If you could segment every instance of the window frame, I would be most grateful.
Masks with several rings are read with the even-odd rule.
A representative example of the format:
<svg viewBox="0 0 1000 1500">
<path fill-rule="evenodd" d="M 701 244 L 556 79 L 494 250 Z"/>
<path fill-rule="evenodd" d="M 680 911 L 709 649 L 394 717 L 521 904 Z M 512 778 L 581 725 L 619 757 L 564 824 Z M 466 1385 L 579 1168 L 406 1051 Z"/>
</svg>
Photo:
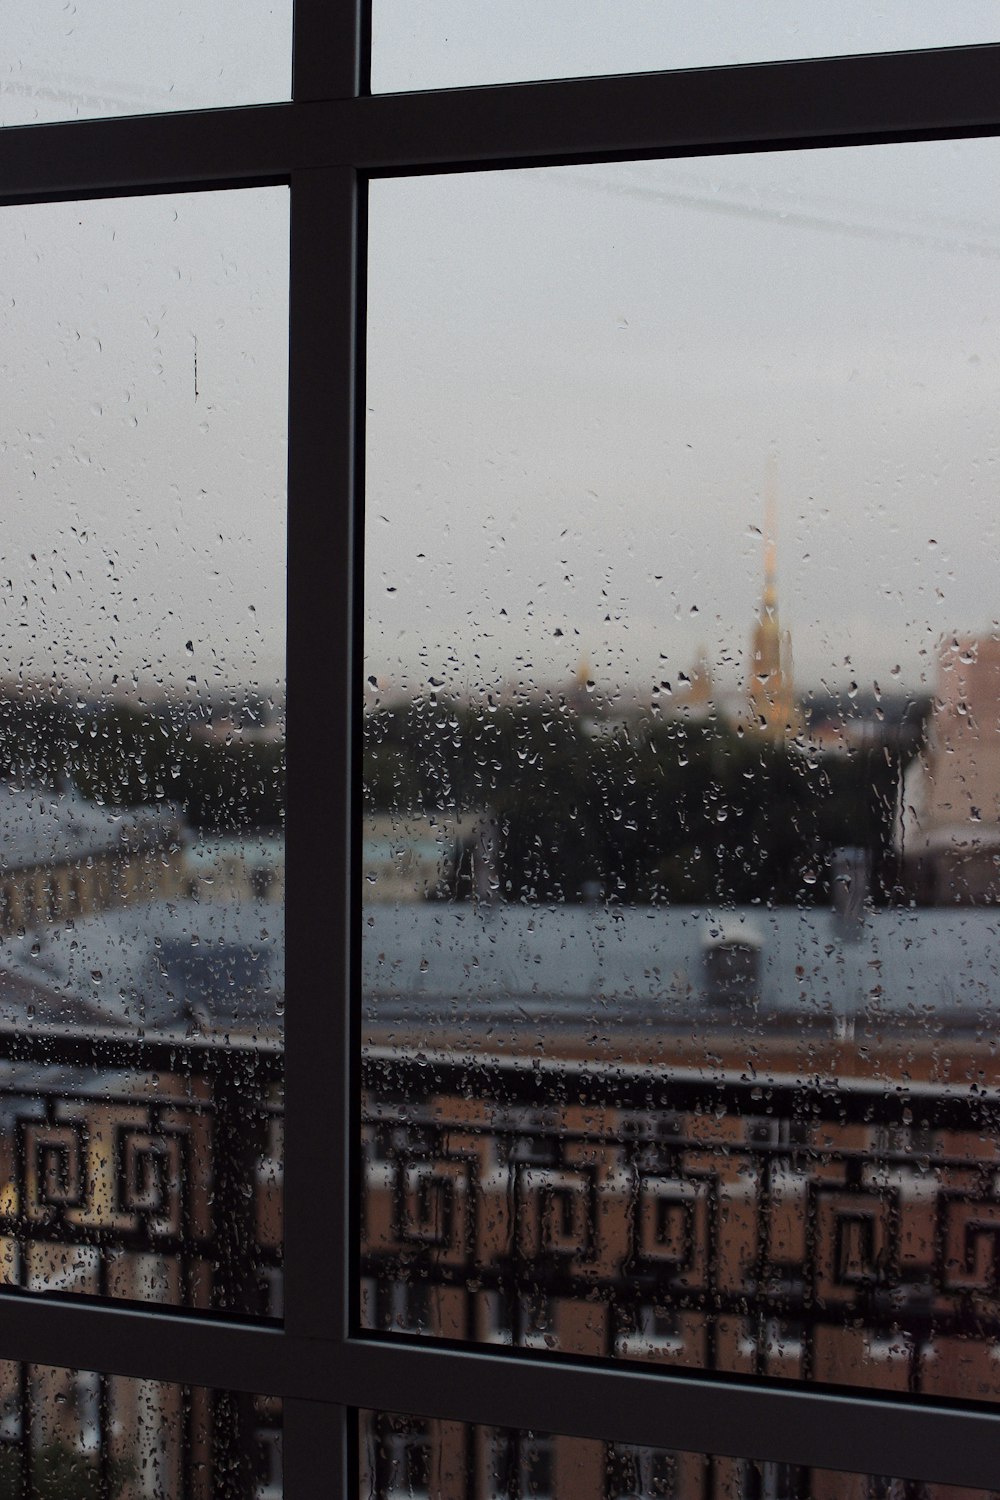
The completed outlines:
<svg viewBox="0 0 1000 1500">
<path fill-rule="evenodd" d="M 311 1496 L 322 1473 L 332 1494 L 355 1487 L 357 1408 L 553 1432 L 616 1442 L 979 1487 L 995 1488 L 1000 1406 L 590 1360 L 528 1349 L 454 1345 L 362 1331 L 358 1320 L 359 1052 L 356 1022 L 360 799 L 361 657 L 360 575 L 363 510 L 364 343 L 367 180 L 376 176 L 870 144 L 1000 133 L 1000 45 L 370 96 L 370 0 L 295 0 L 293 99 L 288 103 L 9 128 L 0 131 L 0 205 L 288 184 L 291 228 L 288 509 L 288 693 L 287 954 L 284 1322 L 279 1328 L 232 1317 L 0 1290 L 0 1358 L 264 1393 L 284 1400 L 283 1466 L 287 1500 Z M 324 641 L 329 672 L 319 692 L 311 663 L 315 641 Z"/>
</svg>

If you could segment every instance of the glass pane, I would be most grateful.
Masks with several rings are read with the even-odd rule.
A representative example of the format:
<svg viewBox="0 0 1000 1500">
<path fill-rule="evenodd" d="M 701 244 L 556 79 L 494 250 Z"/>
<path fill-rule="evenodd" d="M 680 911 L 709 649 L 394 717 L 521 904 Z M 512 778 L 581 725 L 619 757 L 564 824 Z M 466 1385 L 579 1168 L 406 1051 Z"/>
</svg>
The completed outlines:
<svg viewBox="0 0 1000 1500">
<path fill-rule="evenodd" d="M 7 293 L 0 315 L 3 434 L 4 551 L 0 741 L 0 1278 L 25 1286 L 276 1313 L 280 1311 L 281 1037 L 283 998 L 284 494 L 288 204 L 284 188 L 259 191 L 5 209 L 0 220 Z"/>
<path fill-rule="evenodd" d="M 251 1500 L 281 1500 L 281 1402 L 275 1398 L 126 1378 L 57 1367 L 0 1362 L 0 1495 L 6 1500 L 29 1495 L 35 1500 Z"/>
<path fill-rule="evenodd" d="M 996 614 L 1000 226 L 987 217 L 1000 154 L 994 140 L 696 162 L 373 182 L 371 202 L 363 971 L 365 1118 L 364 1318 L 381 1328 L 690 1366 L 993 1399 L 1000 1396 L 1000 1162 L 996 1137 L 1000 754 L 1000 632 Z"/>
<path fill-rule="evenodd" d="M 179 0 L 138 8 L 126 0 L 88 0 L 87 4 L 68 6 L 61 0 L 32 0 L 31 5 L 8 5 L 4 12 L 4 62 L 0 72 L 0 125 L 9 126 L 70 119 L 196 109 L 285 100 L 290 97 L 292 0 L 256 0 L 249 5 L 233 0 Z"/>
<path fill-rule="evenodd" d="M 383 92 L 783 60 L 811 57 L 990 43 L 1000 40 L 1000 25 L 993 0 L 955 0 L 945 8 L 930 0 L 885 0 L 876 6 L 864 0 L 842 0 L 836 5 L 815 5 L 806 0 L 770 0 L 767 5 L 747 5 L 744 0 L 702 0 L 695 6 L 680 0 L 630 0 L 623 6 L 603 0 L 550 0 L 542 7 L 529 0 L 373 0 L 372 89 Z"/>
<path fill-rule="evenodd" d="M 368 1500 L 524 1500 L 988 1500 L 985 1491 L 874 1476 L 652 1448 L 639 1448 L 549 1434 L 364 1411 L 359 1414 L 361 1462 L 358 1495 Z"/>
</svg>

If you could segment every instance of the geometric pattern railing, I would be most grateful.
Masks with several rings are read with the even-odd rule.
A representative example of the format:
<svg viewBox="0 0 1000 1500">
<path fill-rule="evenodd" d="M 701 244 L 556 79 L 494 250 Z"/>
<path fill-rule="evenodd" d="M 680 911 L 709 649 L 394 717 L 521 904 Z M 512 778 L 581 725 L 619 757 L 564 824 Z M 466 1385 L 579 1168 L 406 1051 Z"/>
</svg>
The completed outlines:
<svg viewBox="0 0 1000 1500">
<path fill-rule="evenodd" d="M 382 1050 L 365 1059 L 363 1255 L 367 1325 L 701 1368 L 1000 1400 L 1000 1150 L 995 1129 L 1000 1100 L 986 1092 L 919 1086 L 898 1093 L 859 1079 L 838 1091 L 789 1079 L 757 1080 L 674 1072 L 426 1054 L 419 1060 Z"/>
<path fill-rule="evenodd" d="M 281 1224 L 281 1046 L 273 1042 L 214 1037 L 197 1042 L 163 1032 L 146 1039 L 115 1031 L 39 1028 L 26 1032 L 0 1031 L 0 1209 L 0 1283 L 273 1316 L 280 1308 Z"/>
<path fill-rule="evenodd" d="M 281 1047 L 273 1042 L 209 1038 L 194 1043 L 182 1036 L 131 1037 L 120 1031 L 41 1028 L 0 1034 L 0 1284 L 55 1295 L 83 1295 L 246 1314 L 273 1320 L 281 1313 Z M 223 1495 L 246 1499 L 280 1493 L 280 1414 L 275 1404 L 228 1392 L 176 1387 L 136 1396 L 133 1381 L 0 1365 L 0 1485 L 13 1474 L 42 1483 L 45 1464 L 66 1465 L 66 1483 L 102 1496 L 116 1493 L 139 1463 L 122 1436 L 126 1411 L 161 1464 L 160 1483 L 180 1497 Z"/>
<path fill-rule="evenodd" d="M 1000 1393 L 1000 1162 L 995 1128 L 1000 1102 L 992 1093 L 918 1085 L 895 1091 L 855 1078 L 836 1090 L 809 1082 L 470 1056 L 369 1049 L 363 1061 L 363 1319 L 370 1327 L 691 1367 L 995 1399 Z M 26 1288 L 276 1316 L 281 1312 L 281 1049 L 278 1044 L 42 1029 L 0 1033 L 0 1282 Z M 249 1398 L 186 1390 L 162 1411 L 180 1433 L 172 1486 L 181 1497 L 198 1495 L 208 1454 L 216 1492 L 245 1496 L 268 1493 L 253 1456 L 277 1446 L 276 1409 Z M 16 1367 L 0 1375 L 0 1449 L 19 1453 L 24 1474 L 47 1426 L 36 1372 Z M 95 1376 L 87 1439 L 105 1492 L 113 1490 L 118 1381 Z M 545 1472 L 551 1464 L 542 1438 L 484 1431 L 492 1470 Z M 608 1494 L 636 1473 L 709 1475 L 690 1459 L 608 1449 Z M 420 1456 L 429 1424 L 382 1423 L 379 1432 L 399 1450 Z M 702 1494 L 692 1477 L 676 1493 Z"/>
</svg>

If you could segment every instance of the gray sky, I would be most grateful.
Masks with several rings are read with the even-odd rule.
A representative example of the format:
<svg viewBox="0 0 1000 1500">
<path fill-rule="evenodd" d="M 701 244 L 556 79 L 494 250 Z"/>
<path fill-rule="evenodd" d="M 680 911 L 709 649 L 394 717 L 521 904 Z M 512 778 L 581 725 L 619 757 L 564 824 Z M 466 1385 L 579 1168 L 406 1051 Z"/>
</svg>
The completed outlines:
<svg viewBox="0 0 1000 1500">
<path fill-rule="evenodd" d="M 443 87 L 654 69 L 708 66 L 837 54 L 996 42 L 1000 26 L 995 0 L 813 0 L 373 0 L 373 89 L 384 91 Z"/>
<path fill-rule="evenodd" d="M 381 90 L 458 86 L 490 82 L 660 68 L 704 66 L 838 53 L 993 42 L 1000 29 L 994 0 L 791 0 L 474 0 L 373 0 L 373 88 Z M 289 97 L 292 0 L 30 0 L 0 0 L 0 125 L 169 107 L 183 109 L 283 99 Z"/>
<path fill-rule="evenodd" d="M 115 679 L 186 692 L 249 680 L 267 685 L 281 678 L 284 650 L 284 543 L 287 280 L 287 191 L 282 188 L 230 194 L 202 194 L 0 209 L 0 350 L 0 560 L 0 674 L 63 679 L 85 686 L 107 686 Z"/>
<path fill-rule="evenodd" d="M 974 142 L 375 183 L 371 219 L 369 671 L 418 687 L 430 677 L 474 688 L 515 673 L 526 682 L 568 675 L 585 656 L 602 685 L 672 679 L 702 642 L 732 684 L 742 668 L 759 584 L 761 488 L 769 452 L 777 457 L 781 615 L 793 634 L 798 680 L 924 681 L 942 633 L 989 629 L 995 617 L 997 398 L 998 144 Z M 117 671 L 179 684 L 281 674 L 287 201 L 279 191 L 3 210 L 0 300 L 5 669 L 106 680 Z M 988 40 L 1000 33 L 996 0 L 749 4 L 722 0 L 376 0 L 375 87 L 394 88 Z M 1 0 L 0 119 L 7 123 L 80 114 L 287 97 L 290 5 L 277 0 L 39 1 L 30 7 Z"/>
<path fill-rule="evenodd" d="M 0 126 L 80 117 L 261 102 L 289 98 L 292 0 L 28 0 L 0 0 Z"/>
<path fill-rule="evenodd" d="M 571 673 L 585 656 L 602 686 L 675 678 L 702 642 L 730 686 L 743 668 L 761 577 L 762 490 L 769 454 L 775 454 L 779 508 L 779 581 L 783 623 L 791 628 L 799 685 L 860 676 L 886 686 L 927 681 L 942 633 L 989 630 L 998 616 L 996 511 L 1000 425 L 998 142 L 983 141 L 383 182 L 373 184 L 369 416 L 370 656 L 374 673 L 418 683 L 432 674 L 465 687 L 516 671 L 525 683 Z"/>
</svg>

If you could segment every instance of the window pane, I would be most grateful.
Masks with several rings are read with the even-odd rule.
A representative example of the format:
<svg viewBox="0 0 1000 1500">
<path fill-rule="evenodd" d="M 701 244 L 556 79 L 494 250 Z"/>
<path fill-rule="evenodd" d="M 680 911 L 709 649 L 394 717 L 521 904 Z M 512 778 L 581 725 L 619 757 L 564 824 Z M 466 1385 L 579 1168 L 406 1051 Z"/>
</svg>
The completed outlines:
<svg viewBox="0 0 1000 1500">
<path fill-rule="evenodd" d="M 989 218 L 998 144 L 984 140 L 667 164 L 374 182 L 371 200 L 363 976 L 366 1060 L 364 1318 L 378 1328 L 794 1378 L 992 1398 L 1000 1395 L 996 1098 L 997 849 L 1000 844 L 1000 635 L 995 606 L 999 226 Z"/>
<path fill-rule="evenodd" d="M 366 1500 L 426 1500 L 561 1500 L 917 1500 L 987 1500 L 983 1491 L 888 1478 L 652 1448 L 639 1448 L 549 1434 L 403 1416 L 363 1410 L 359 1415 L 361 1468 L 358 1494 Z"/>
<path fill-rule="evenodd" d="M 33 1496 L 41 1500 L 249 1500 L 281 1500 L 281 1403 L 278 1399 L 46 1366 L 0 1362 L 0 1496 Z"/>
<path fill-rule="evenodd" d="M 275 190 L 6 209 L 0 217 L 7 296 L 0 313 L 5 531 L 0 698 L 0 1022 L 0 1277 L 23 1286 L 276 1313 L 280 1311 L 281 1067 L 283 846 L 284 502 L 288 194 Z"/>
<path fill-rule="evenodd" d="M 124 0 L 88 0 L 87 5 L 67 6 L 60 0 L 32 0 L 31 4 L 4 7 L 4 66 L 0 72 L 0 126 L 93 117 L 127 115 L 277 101 L 290 98 L 292 0 L 254 0 L 249 6 L 236 0 L 179 0 L 138 8 Z"/>
<path fill-rule="evenodd" d="M 631 0 L 624 6 L 601 0 L 548 0 L 543 7 L 526 0 L 373 0 L 373 87 L 376 92 L 448 87 L 653 70 L 702 67 L 836 55 L 990 43 L 1000 40 L 997 12 L 990 0 L 955 0 L 945 8 L 929 0 L 889 0 L 874 7 L 865 0 L 842 0 L 838 5 L 814 5 L 805 0 L 772 0 L 766 5 L 747 5 L 741 0 L 703 0 L 696 6 L 680 0 Z"/>
</svg>

